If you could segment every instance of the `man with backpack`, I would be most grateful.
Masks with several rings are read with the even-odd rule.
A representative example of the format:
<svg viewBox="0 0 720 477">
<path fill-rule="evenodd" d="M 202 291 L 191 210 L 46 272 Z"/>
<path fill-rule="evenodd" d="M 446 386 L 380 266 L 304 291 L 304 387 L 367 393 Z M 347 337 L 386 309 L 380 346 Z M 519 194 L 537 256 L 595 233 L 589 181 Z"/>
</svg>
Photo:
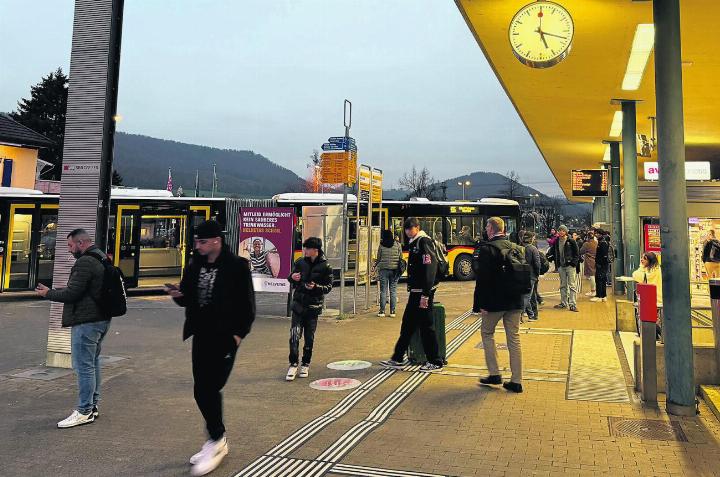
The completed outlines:
<svg viewBox="0 0 720 477">
<path fill-rule="evenodd" d="M 532 277 L 531 266 L 525 262 L 525 253 L 523 249 L 506 238 L 504 220 L 498 217 L 492 217 L 487 220 L 486 229 L 488 241 L 483 242 L 476 248 L 473 258 L 473 268 L 476 274 L 476 284 L 474 306 L 473 310 L 483 313 L 481 332 L 486 364 L 490 375 L 479 380 L 482 385 L 497 385 L 502 384 L 505 389 L 517 393 L 523 392 L 522 381 L 522 360 L 519 331 L 522 310 L 524 309 L 524 297 L 532 288 Z M 503 382 L 499 371 L 494 333 L 499 320 L 503 321 L 510 358 L 510 364 L 512 375 L 510 381 Z"/>
<path fill-rule="evenodd" d="M 216 221 L 208 220 L 195 227 L 194 242 L 196 253 L 185 268 L 180 286 L 167 284 L 166 291 L 178 305 L 185 307 L 184 340 L 192 336 L 192 365 L 195 401 L 205 420 L 208 439 L 199 451 L 190 458 L 192 476 L 206 475 L 217 468 L 228 453 L 228 446 L 223 419 L 222 390 L 231 373 L 239 346 L 249 333 L 255 317 L 256 306 L 249 260 L 236 256 L 224 242 L 222 228 Z"/>
<path fill-rule="evenodd" d="M 568 229 L 565 225 L 561 225 L 558 229 L 558 238 L 551 248 L 548 255 L 548 259 L 554 262 L 560 278 L 560 294 L 561 302 L 553 307 L 559 309 L 568 309 L 573 312 L 578 312 L 576 300 L 577 290 L 577 272 L 576 268 L 580 260 L 579 249 L 576 241 L 568 236 Z"/>
<path fill-rule="evenodd" d="M 107 257 L 93 242 L 87 231 L 83 229 L 75 229 L 68 234 L 67 239 L 68 250 L 76 259 L 65 288 L 51 289 L 42 284 L 38 284 L 36 291 L 39 295 L 53 301 L 64 303 L 62 318 L 62 327 L 71 327 L 71 337 L 72 365 L 77 376 L 79 396 L 77 407 L 67 418 L 57 423 L 57 428 L 68 428 L 91 423 L 99 416 L 98 405 L 100 394 L 101 375 L 100 354 L 103 341 L 108 331 L 111 315 L 102 304 L 105 272 L 103 261 L 107 261 Z"/>
<path fill-rule="evenodd" d="M 433 324 L 433 318 L 432 314 L 434 295 L 442 274 L 447 273 L 446 262 L 437 248 L 432 238 L 420 229 L 420 224 L 417 218 L 411 217 L 405 220 L 404 226 L 405 232 L 409 240 L 408 273 L 407 283 L 409 294 L 408 302 L 403 315 L 400 333 L 391 359 L 382 361 L 380 365 L 393 368 L 401 368 L 408 364 L 404 357 L 415 331 L 419 329 L 425 354 L 428 361 L 421 367 L 419 371 L 430 372 L 441 370 L 444 364 L 442 359 L 439 355 L 439 347 Z"/>
</svg>

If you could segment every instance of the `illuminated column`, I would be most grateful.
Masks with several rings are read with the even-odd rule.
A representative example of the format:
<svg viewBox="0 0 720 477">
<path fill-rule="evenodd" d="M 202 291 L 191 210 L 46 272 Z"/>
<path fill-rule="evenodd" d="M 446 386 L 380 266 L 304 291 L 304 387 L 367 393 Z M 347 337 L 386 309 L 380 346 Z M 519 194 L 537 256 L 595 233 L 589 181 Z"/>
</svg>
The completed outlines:
<svg viewBox="0 0 720 477">
<path fill-rule="evenodd" d="M 691 307 L 689 273 L 687 198 L 685 176 L 685 160 L 683 96 L 681 61 L 680 11 L 679 0 L 654 0 L 653 9 L 656 35 L 655 42 L 655 75 L 658 134 L 659 188 L 659 203 L 662 247 L 663 309 L 663 333 L 665 344 L 664 350 L 666 371 L 667 411 L 672 414 L 694 416 L 695 412 L 695 395 L 692 335 L 690 312 Z"/>
</svg>

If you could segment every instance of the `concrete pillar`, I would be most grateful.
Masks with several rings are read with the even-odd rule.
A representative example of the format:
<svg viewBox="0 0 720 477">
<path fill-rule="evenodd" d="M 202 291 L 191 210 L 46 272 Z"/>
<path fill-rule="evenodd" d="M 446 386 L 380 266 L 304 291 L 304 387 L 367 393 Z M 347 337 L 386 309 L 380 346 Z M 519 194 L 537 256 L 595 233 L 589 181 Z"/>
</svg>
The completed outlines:
<svg viewBox="0 0 720 477">
<path fill-rule="evenodd" d="M 614 277 L 619 277 L 624 275 L 624 251 L 622 221 L 621 195 L 620 172 L 620 143 L 617 141 L 604 141 L 609 145 L 611 162 L 610 167 L 610 186 L 611 218 L 613 242 L 616 256 L 613 266 L 614 270 Z M 616 294 L 621 294 L 624 290 L 624 283 L 614 280 L 614 289 Z"/>
<path fill-rule="evenodd" d="M 655 44 L 655 72 L 659 175 L 659 202 L 662 248 L 664 323 L 663 329 L 666 372 L 667 412 L 678 415 L 695 415 L 695 395 L 692 335 L 690 312 L 691 305 L 689 275 L 687 198 L 684 166 L 685 162 L 684 125 L 681 55 L 680 12 L 679 0 L 653 0 L 653 12 L 656 31 Z"/>
<path fill-rule="evenodd" d="M 639 267 L 640 255 L 640 232 L 638 199 L 637 142 L 636 115 L 636 102 L 632 100 L 620 100 L 623 114 L 622 131 L 623 173 L 623 206 L 623 214 L 625 249 L 625 272 L 627 276 L 631 275 L 635 268 Z M 628 301 L 634 299 L 634 286 L 629 282 L 626 288 Z"/>
</svg>

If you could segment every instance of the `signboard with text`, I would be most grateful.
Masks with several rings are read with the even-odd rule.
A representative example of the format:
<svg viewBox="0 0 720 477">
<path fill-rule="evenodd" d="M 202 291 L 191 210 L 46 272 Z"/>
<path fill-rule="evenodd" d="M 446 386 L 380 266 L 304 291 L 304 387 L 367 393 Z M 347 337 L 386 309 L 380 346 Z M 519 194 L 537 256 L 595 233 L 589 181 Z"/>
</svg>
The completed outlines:
<svg viewBox="0 0 720 477">
<path fill-rule="evenodd" d="M 372 203 L 378 204 L 382 202 L 383 188 L 382 190 L 383 172 L 378 169 L 372 169 Z"/>
<path fill-rule="evenodd" d="M 711 180 L 711 170 L 709 161 L 697 161 L 693 162 L 685 162 L 685 179 L 688 181 L 704 181 Z M 658 162 L 644 162 L 644 179 L 650 181 L 655 181 L 659 180 L 659 166 Z"/>
<path fill-rule="evenodd" d="M 290 275 L 293 263 L 293 256 L 294 208 L 241 208 L 239 216 L 239 238 L 240 242 L 238 254 L 250 261 L 253 283 L 255 291 L 290 293 L 290 285 L 286 278 Z"/>
<path fill-rule="evenodd" d="M 321 154 L 320 170 L 321 182 L 325 184 L 346 184 L 350 185 L 354 184 L 356 180 L 357 158 L 357 152 L 326 152 Z"/>
<path fill-rule="evenodd" d="M 661 252 L 660 224 L 644 224 L 644 236 L 645 252 Z"/>
<path fill-rule="evenodd" d="M 600 197 L 608 195 L 608 169 L 584 169 L 582 170 L 572 170 L 571 177 L 571 184 L 572 196 L 579 197 Z"/>
</svg>

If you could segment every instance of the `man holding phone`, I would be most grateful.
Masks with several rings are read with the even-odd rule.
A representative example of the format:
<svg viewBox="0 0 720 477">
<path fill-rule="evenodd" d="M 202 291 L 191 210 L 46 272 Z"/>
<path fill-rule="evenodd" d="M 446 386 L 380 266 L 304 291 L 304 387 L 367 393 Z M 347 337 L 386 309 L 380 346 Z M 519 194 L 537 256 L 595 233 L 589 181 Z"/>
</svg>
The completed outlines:
<svg viewBox="0 0 720 477">
<path fill-rule="evenodd" d="M 303 252 L 304 256 L 295 262 L 289 280 L 294 289 L 292 305 L 292 316 L 289 345 L 290 349 L 289 358 L 289 367 L 286 377 L 286 381 L 293 381 L 296 377 L 305 378 L 309 377 L 309 368 L 313 352 L 314 338 L 319 316 L 324 305 L 324 297 L 332 290 L 333 272 L 322 250 L 322 239 L 315 237 L 309 237 L 303 244 Z M 299 361 L 299 343 L 304 333 L 304 341 L 302 361 Z"/>
<path fill-rule="evenodd" d="M 404 223 L 405 232 L 409 240 L 408 275 L 407 282 L 409 294 L 408 302 L 403 315 L 400 334 L 396 344 L 392 358 L 381 362 L 383 366 L 394 368 L 401 368 L 408 364 L 404 357 L 413 335 L 419 328 L 424 349 L 428 362 L 421 367 L 419 371 L 430 372 L 441 370 L 444 364 L 439 355 L 438 341 L 433 326 L 432 310 L 435 291 L 439 283 L 438 262 L 438 251 L 434 241 L 420 228 L 420 224 L 418 218 L 410 217 Z"/>
<path fill-rule="evenodd" d="M 222 411 L 222 390 L 232 370 L 239 345 L 249 332 L 255 317 L 255 300 L 249 261 L 233 254 L 223 242 L 222 229 L 216 221 L 209 220 L 200 224 L 195 228 L 194 245 L 196 253 L 185 269 L 180 286 L 166 283 L 166 292 L 181 306 L 185 307 L 186 318 L 183 333 L 184 340 L 192 336 L 192 364 L 195 400 L 205 420 L 209 438 L 200 451 L 191 457 L 192 475 L 201 476 L 213 471 L 228 453 L 228 448 Z"/>
</svg>

